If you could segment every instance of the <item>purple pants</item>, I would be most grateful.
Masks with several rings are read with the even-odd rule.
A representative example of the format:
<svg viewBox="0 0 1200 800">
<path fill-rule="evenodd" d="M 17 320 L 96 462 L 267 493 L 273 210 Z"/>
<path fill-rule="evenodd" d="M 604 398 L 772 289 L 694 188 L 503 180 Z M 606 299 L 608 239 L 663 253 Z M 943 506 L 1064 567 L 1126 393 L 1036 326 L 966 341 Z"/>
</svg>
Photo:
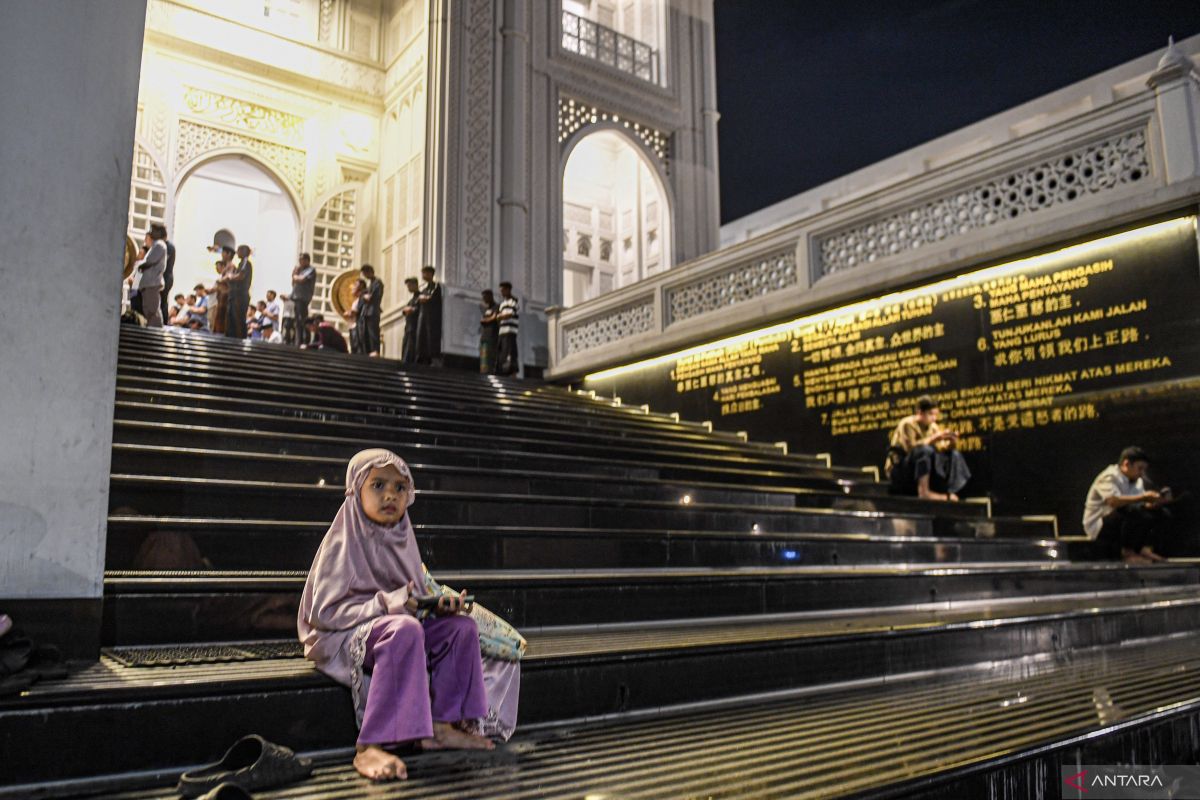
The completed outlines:
<svg viewBox="0 0 1200 800">
<path fill-rule="evenodd" d="M 371 677 L 358 744 L 392 744 L 433 737 L 433 722 L 455 722 L 486 717 L 488 712 L 477 629 L 473 620 L 465 616 L 431 616 L 422 622 L 409 615 L 389 615 L 378 619 L 367 638 L 364 667 Z"/>
</svg>

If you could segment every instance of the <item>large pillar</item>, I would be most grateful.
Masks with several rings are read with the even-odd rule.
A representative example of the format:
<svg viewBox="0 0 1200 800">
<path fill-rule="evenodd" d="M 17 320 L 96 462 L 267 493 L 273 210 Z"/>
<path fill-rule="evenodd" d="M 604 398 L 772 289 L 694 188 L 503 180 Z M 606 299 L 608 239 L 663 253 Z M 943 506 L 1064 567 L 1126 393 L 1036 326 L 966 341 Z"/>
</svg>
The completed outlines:
<svg viewBox="0 0 1200 800">
<path fill-rule="evenodd" d="M 1197 80 L 1194 66 L 1188 57 L 1178 50 L 1172 40 L 1157 67 L 1148 80 L 1148 85 L 1155 91 L 1159 131 L 1162 138 L 1162 151 L 1167 183 L 1177 183 L 1200 175 L 1200 84 Z"/>
<path fill-rule="evenodd" d="M 4 289 L 0 328 L 0 426 L 0 609 L 37 638 L 57 643 L 72 657 L 95 657 L 98 650 L 112 430 L 120 288 L 146 0 L 40 0 L 5 4 L 0 36 L 0 94 L 8 111 L 0 125 L 0 285 Z"/>
<path fill-rule="evenodd" d="M 529 114 L 528 84 L 529 80 L 528 65 L 529 36 L 525 0 L 505 0 L 502 27 L 502 78 L 501 91 L 500 172 L 499 279 L 512 282 L 519 297 L 529 304 L 529 288 L 532 284 L 529 259 L 529 214 L 527 129 Z M 530 335 L 517 337 L 522 349 L 522 365 L 528 361 Z"/>
</svg>

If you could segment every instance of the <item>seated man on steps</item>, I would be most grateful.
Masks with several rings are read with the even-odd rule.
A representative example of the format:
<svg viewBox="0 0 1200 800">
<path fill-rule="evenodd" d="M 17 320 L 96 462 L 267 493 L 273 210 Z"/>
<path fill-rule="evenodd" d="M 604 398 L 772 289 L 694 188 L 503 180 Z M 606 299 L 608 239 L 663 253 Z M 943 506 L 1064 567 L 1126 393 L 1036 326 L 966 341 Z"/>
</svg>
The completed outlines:
<svg viewBox="0 0 1200 800">
<path fill-rule="evenodd" d="M 891 480 L 892 494 L 915 495 L 923 499 L 958 501 L 958 494 L 972 475 L 963 457 L 955 448 L 957 433 L 942 428 L 937 422 L 940 412 L 937 402 L 927 395 L 917 399 L 916 413 L 901 420 L 891 435 L 885 471 Z"/>
<path fill-rule="evenodd" d="M 1163 506 L 1170 498 L 1170 488 L 1165 488 L 1160 492 L 1145 489 L 1144 478 L 1148 465 L 1148 456 L 1140 447 L 1130 446 L 1122 451 L 1117 464 L 1109 465 L 1094 480 L 1087 495 L 1083 517 L 1083 527 L 1088 538 L 1104 545 L 1106 551 L 1114 556 L 1118 553 L 1126 563 L 1144 564 L 1167 560 L 1154 549 L 1159 545 L 1167 523 L 1167 513 Z"/>
<path fill-rule="evenodd" d="M 326 349 L 345 353 L 349 350 L 343 336 L 332 324 L 325 322 L 323 315 L 318 313 L 309 315 L 306 321 L 310 344 L 301 346 L 310 349 Z"/>
</svg>

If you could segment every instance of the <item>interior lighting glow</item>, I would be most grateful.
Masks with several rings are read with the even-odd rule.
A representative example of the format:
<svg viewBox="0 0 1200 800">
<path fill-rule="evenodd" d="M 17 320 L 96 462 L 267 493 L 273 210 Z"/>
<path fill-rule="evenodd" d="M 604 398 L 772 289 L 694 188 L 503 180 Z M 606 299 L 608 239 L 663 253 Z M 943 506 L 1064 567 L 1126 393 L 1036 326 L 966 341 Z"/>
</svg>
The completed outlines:
<svg viewBox="0 0 1200 800">
<path fill-rule="evenodd" d="M 844 315 L 862 312 L 898 303 L 927 294 L 937 294 L 968 285 L 1039 267 L 1058 260 L 1086 262 L 1097 251 L 1176 232 L 1185 226 L 1195 230 L 1197 216 L 1188 215 L 1081 243 L 1038 255 L 969 272 L 921 286 L 855 302 L 824 311 L 673 352 L 588 374 L 584 383 L 611 379 L 632 372 L 715 350 L 737 346 L 759 338 L 821 323 Z"/>
<path fill-rule="evenodd" d="M 692 498 L 690 494 L 686 494 L 682 496 L 680 501 L 682 505 L 687 505 L 692 502 Z"/>
</svg>

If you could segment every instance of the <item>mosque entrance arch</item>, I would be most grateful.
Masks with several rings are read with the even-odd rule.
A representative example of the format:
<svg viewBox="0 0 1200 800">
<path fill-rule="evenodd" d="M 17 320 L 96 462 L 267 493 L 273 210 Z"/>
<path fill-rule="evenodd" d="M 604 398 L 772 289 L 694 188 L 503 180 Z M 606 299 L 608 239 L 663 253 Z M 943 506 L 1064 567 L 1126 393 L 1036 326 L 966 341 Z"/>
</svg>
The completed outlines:
<svg viewBox="0 0 1200 800">
<path fill-rule="evenodd" d="M 296 200 L 287 184 L 268 166 L 252 156 L 240 152 L 211 155 L 183 172 L 176 185 L 173 220 L 168 229 L 176 246 L 175 285 L 177 291 L 186 292 L 198 283 L 211 284 L 215 277 L 213 265 L 216 259 L 207 249 L 216 230 L 225 228 L 233 232 L 239 244 L 248 244 L 253 250 L 254 275 L 251 290 L 253 300 L 261 299 L 269 288 L 284 294 L 290 290 L 292 272 L 300 246 L 301 220 Z"/>
<path fill-rule="evenodd" d="M 563 306 L 568 307 L 644 279 L 672 266 L 671 202 L 657 168 L 640 147 L 616 129 L 600 129 L 585 135 L 575 142 L 566 159 L 562 183 L 563 269 Z"/>
</svg>

